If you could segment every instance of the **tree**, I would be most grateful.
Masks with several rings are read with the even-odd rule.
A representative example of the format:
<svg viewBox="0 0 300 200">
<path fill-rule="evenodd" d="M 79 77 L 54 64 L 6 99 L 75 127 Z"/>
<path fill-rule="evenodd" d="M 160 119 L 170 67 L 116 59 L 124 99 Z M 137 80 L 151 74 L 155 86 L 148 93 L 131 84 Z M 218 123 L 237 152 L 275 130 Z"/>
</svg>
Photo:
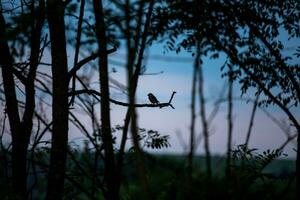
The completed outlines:
<svg viewBox="0 0 300 200">
<path fill-rule="evenodd" d="M 68 69 L 66 49 L 64 14 L 65 7 L 63 1 L 57 0 L 47 0 L 47 14 L 49 26 L 51 46 L 52 64 L 53 93 L 52 108 L 52 117 L 53 125 L 51 149 L 50 162 L 48 178 L 48 186 L 46 199 L 50 200 L 55 199 L 63 199 L 64 189 L 65 170 L 67 157 L 68 131 L 68 116 L 69 112 L 68 105 Z"/>
<path fill-rule="evenodd" d="M 30 49 L 30 54 L 29 63 L 25 63 L 25 68 L 29 68 L 27 76 L 25 76 L 14 68 L 14 58 L 8 44 L 8 34 L 3 13 L 4 10 L 1 10 L 0 22 L 1 30 L 0 37 L 1 55 L 0 60 L 2 69 L 2 73 L 6 102 L 7 112 L 9 119 L 12 137 L 12 187 L 15 192 L 15 197 L 10 198 L 23 199 L 27 199 L 27 174 L 26 170 L 27 164 L 27 150 L 32 131 L 33 117 L 35 106 L 35 90 L 34 85 L 39 58 L 40 48 L 40 42 L 42 35 L 42 30 L 44 23 L 45 14 L 44 9 L 44 1 L 38 1 L 38 6 L 31 0 L 24 9 L 19 19 L 20 26 L 29 26 L 29 37 L 24 39 L 28 39 L 28 45 Z M 21 120 L 20 118 L 18 102 L 15 87 L 14 74 L 19 78 L 24 85 L 26 95 L 24 112 Z M 16 35 L 26 32 L 27 30 L 16 31 Z M 25 21 L 20 19 L 25 16 Z M 23 42 L 16 40 L 16 43 Z M 23 4 L 22 6 L 22 12 L 23 10 Z"/>
<path fill-rule="evenodd" d="M 116 186 L 116 180 L 115 176 L 116 172 L 115 170 L 116 168 L 114 155 L 112 134 L 111 133 L 110 105 L 109 98 L 109 85 L 108 68 L 107 49 L 106 26 L 104 21 L 103 6 L 101 0 L 93 0 L 94 11 L 96 20 L 96 30 L 97 38 L 99 49 L 99 61 L 100 87 L 100 91 L 102 95 L 101 106 L 101 128 L 102 136 L 104 147 L 104 159 L 105 164 L 104 173 L 105 174 L 104 179 L 107 183 L 107 188 L 106 199 L 118 199 L 118 194 Z"/>
</svg>

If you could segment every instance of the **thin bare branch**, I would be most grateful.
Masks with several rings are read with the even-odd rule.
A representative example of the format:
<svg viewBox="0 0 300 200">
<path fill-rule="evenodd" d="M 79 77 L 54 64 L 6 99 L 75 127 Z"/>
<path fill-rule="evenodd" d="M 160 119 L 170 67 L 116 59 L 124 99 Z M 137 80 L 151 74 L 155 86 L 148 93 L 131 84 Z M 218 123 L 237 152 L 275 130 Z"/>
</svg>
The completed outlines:
<svg viewBox="0 0 300 200">
<path fill-rule="evenodd" d="M 132 106 L 137 107 L 157 107 L 161 108 L 169 106 L 174 109 L 175 109 L 173 105 L 171 103 L 174 96 L 176 92 L 174 91 L 172 94 L 168 103 L 149 104 L 135 104 Z M 95 90 L 91 89 L 81 89 L 83 90 L 78 90 L 69 93 L 69 96 L 74 95 L 87 94 L 92 95 L 96 95 L 100 97 L 102 97 L 102 94 L 99 92 Z M 123 106 L 129 107 L 130 105 L 131 104 L 119 101 L 109 98 L 109 100 L 110 102 L 118 105 Z"/>
</svg>

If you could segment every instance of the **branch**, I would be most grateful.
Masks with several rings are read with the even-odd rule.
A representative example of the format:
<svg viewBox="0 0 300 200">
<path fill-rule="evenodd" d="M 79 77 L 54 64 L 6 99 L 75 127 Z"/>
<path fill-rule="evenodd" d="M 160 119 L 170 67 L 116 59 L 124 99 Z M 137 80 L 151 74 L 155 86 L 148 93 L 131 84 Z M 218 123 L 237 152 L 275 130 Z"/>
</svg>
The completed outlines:
<svg viewBox="0 0 300 200">
<path fill-rule="evenodd" d="M 76 43 L 75 50 L 74 63 L 74 67 L 76 66 L 78 62 L 78 58 L 79 54 L 80 44 L 82 28 L 82 24 L 84 12 L 85 0 L 82 0 L 80 6 L 80 15 L 78 21 L 77 30 Z M 72 91 L 75 91 L 76 85 L 76 70 L 73 75 L 72 84 Z M 73 105 L 74 101 L 74 96 L 72 96 L 69 102 L 69 105 Z"/>
<path fill-rule="evenodd" d="M 168 104 L 170 104 L 170 106 L 174 109 L 175 109 L 171 104 L 171 102 L 176 92 L 177 91 L 173 91 L 173 92 L 169 101 Z"/>
<path fill-rule="evenodd" d="M 284 144 L 283 142 L 278 149 L 281 150 L 282 150 L 292 141 L 297 138 L 298 134 L 296 132 L 296 134 L 288 136 L 287 137 L 285 141 L 284 140 Z"/>
<path fill-rule="evenodd" d="M 255 100 L 254 103 L 251 114 L 249 125 L 246 136 L 246 139 L 245 144 L 247 148 L 249 142 L 252 129 L 254 121 L 255 113 L 256 115 L 256 110 L 258 105 L 259 99 L 261 93 L 259 92 L 257 95 Z"/>
<path fill-rule="evenodd" d="M 18 70 L 13 67 L 11 68 L 14 75 L 20 80 L 23 85 L 26 85 L 27 81 L 26 77 L 22 74 L 22 72 Z"/>
<path fill-rule="evenodd" d="M 223 46 L 219 39 L 215 37 L 212 37 L 213 41 L 229 56 L 231 60 L 241 68 L 259 87 L 264 93 L 264 94 L 272 100 L 277 106 L 281 108 L 281 109 L 289 118 L 295 126 L 298 131 L 300 130 L 300 125 L 296 118 L 295 117 L 286 106 L 271 93 L 265 86 L 263 82 L 251 72 L 243 62 L 239 60 L 237 56 L 229 49 Z"/>
<path fill-rule="evenodd" d="M 300 99 L 300 89 L 299 84 L 295 78 L 294 77 L 294 76 L 290 71 L 288 67 L 284 61 L 281 57 L 280 53 L 278 53 L 277 49 L 274 49 L 270 43 L 264 38 L 262 34 L 257 28 L 258 27 L 253 26 L 252 24 L 248 23 L 249 28 L 253 30 L 254 34 L 261 40 L 263 44 L 267 47 L 271 54 L 272 55 L 274 56 L 277 62 L 283 69 L 286 73 L 287 76 L 290 80 L 293 86 L 296 91 L 298 99 Z"/>
<path fill-rule="evenodd" d="M 82 66 L 91 61 L 99 57 L 99 53 L 92 53 L 91 55 L 83 59 L 77 63 L 78 64 L 74 66 L 68 73 L 68 79 L 70 79 Z M 106 54 L 110 54 L 116 51 L 117 49 L 115 45 L 112 49 L 107 50 Z"/>
<path fill-rule="evenodd" d="M 173 92 L 168 103 L 149 104 L 135 104 L 132 106 L 137 107 L 158 107 L 160 108 L 169 106 L 175 109 L 173 105 L 171 103 L 174 96 L 176 92 L 174 90 Z M 99 92 L 95 90 L 91 89 L 84 89 L 80 90 L 77 90 L 73 92 L 69 92 L 69 96 L 75 95 L 86 94 L 90 95 L 94 95 L 102 97 L 102 94 Z M 129 103 L 121 102 L 113 99 L 109 99 L 110 102 L 118 105 L 123 106 L 129 107 L 130 105 Z"/>
</svg>

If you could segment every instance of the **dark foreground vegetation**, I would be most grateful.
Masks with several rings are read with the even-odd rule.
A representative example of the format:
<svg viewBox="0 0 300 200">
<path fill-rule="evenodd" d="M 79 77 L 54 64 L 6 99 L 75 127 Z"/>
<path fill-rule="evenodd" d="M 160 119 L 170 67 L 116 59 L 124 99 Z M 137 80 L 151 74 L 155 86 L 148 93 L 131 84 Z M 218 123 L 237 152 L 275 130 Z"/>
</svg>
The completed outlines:
<svg viewBox="0 0 300 200">
<path fill-rule="evenodd" d="M 145 166 L 148 172 L 149 190 L 152 199 L 164 200 L 189 199 L 268 199 L 272 200 L 281 199 L 296 199 L 295 192 L 295 161 L 286 159 L 278 158 L 281 154 L 275 151 L 271 152 L 269 151 L 259 154 L 254 151 L 244 152 L 241 148 L 233 153 L 232 175 L 226 176 L 224 172 L 226 167 L 226 157 L 218 156 L 212 156 L 212 176 L 210 179 L 205 172 L 205 156 L 194 156 L 194 169 L 192 174 L 187 171 L 187 157 L 184 155 L 174 155 L 144 154 L 145 160 Z M 93 160 L 95 152 L 90 151 L 87 149 L 80 151 L 73 149 L 69 155 L 72 155 L 67 165 L 65 190 L 64 199 L 76 199 L 81 200 L 90 199 L 87 194 L 93 195 L 93 199 L 103 199 L 102 193 L 97 187 L 97 178 L 103 169 L 103 162 L 96 163 L 99 166 L 98 171 L 94 171 L 91 165 L 94 165 Z M 125 200 L 136 199 L 145 199 L 145 195 L 141 187 L 137 172 L 134 168 L 136 160 L 134 153 L 128 153 L 124 159 L 123 183 L 120 194 L 120 198 Z M 30 192 L 30 199 L 40 200 L 45 199 L 45 192 L 48 168 L 46 163 L 48 155 L 43 149 L 33 156 L 39 159 L 33 163 L 29 161 L 30 165 L 36 166 L 30 170 L 28 183 L 32 186 Z M 1 179 L 0 186 L 0 196 L 5 198 L 10 192 L 11 179 Z M 5 172 L 4 166 L 2 161 L 1 166 L 1 171 Z"/>
</svg>

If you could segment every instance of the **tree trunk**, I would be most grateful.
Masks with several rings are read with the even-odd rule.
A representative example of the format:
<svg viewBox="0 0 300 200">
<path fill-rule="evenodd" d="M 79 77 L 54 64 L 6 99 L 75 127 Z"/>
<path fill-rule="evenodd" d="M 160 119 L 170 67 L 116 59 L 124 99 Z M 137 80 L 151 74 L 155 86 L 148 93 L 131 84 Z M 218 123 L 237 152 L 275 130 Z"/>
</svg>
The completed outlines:
<svg viewBox="0 0 300 200">
<path fill-rule="evenodd" d="M 7 111 L 9 118 L 12 135 L 12 184 L 14 193 L 12 198 L 21 199 L 27 199 L 27 176 L 26 172 L 27 162 L 27 150 L 30 139 L 32 128 L 32 122 L 35 105 L 35 95 L 34 82 L 38 65 L 40 45 L 41 32 L 44 22 L 44 2 L 40 0 L 38 12 L 35 11 L 34 2 L 31 2 L 30 6 L 32 14 L 31 23 L 30 45 L 31 49 L 30 60 L 30 66 L 28 76 L 26 77 L 25 88 L 25 108 L 23 117 L 21 123 L 19 117 L 15 86 L 13 78 L 13 67 L 12 65 L 13 59 L 11 55 L 4 35 L 5 31 L 5 23 L 4 18 L 1 14 L 1 28 L 0 32 L 1 44 L 1 64 L 3 67 L 2 73 L 7 107 Z"/>
<path fill-rule="evenodd" d="M 1 13 L 0 18 L 0 63 L 2 70 L 2 76 L 5 96 L 6 102 L 6 106 L 5 111 L 8 115 L 10 127 L 12 138 L 12 189 L 14 194 L 9 198 L 14 199 L 26 199 L 27 186 L 26 181 L 26 153 L 25 153 L 27 149 L 24 145 L 24 136 L 22 138 L 21 125 L 16 94 L 12 66 L 13 60 L 9 50 L 8 44 L 5 35 L 5 20 L 3 15 Z"/>
<path fill-rule="evenodd" d="M 106 28 L 105 24 L 104 19 L 103 9 L 101 0 L 93 0 L 94 11 L 96 20 L 96 31 L 99 49 L 99 60 L 100 82 L 100 91 L 102 95 L 101 102 L 101 124 L 102 128 L 101 130 L 104 148 L 104 180 L 107 185 L 107 191 L 104 197 L 109 200 L 114 200 L 119 198 L 117 190 L 117 183 L 115 173 L 115 161 L 113 147 L 113 142 L 111 130 L 110 112 L 109 93 L 108 63 L 107 56 L 107 47 Z"/>
<path fill-rule="evenodd" d="M 195 144 L 195 130 L 196 108 L 195 102 L 196 98 L 196 91 L 197 75 L 199 67 L 199 53 L 197 53 L 197 55 L 195 59 L 193 74 L 192 86 L 191 97 L 191 118 L 190 137 L 190 151 L 188 155 L 188 165 L 187 169 L 188 177 L 191 178 L 193 167 L 194 150 Z"/>
<path fill-rule="evenodd" d="M 64 6 L 62 1 L 56 0 L 47 0 L 47 10 L 51 44 L 52 66 L 53 88 L 52 118 L 53 123 L 52 142 L 48 180 L 47 194 L 46 199 L 49 200 L 59 200 L 63 198 L 64 188 L 64 181 L 67 153 L 68 131 L 68 79 L 67 75 L 68 71 L 67 61 L 64 16 Z"/>
<path fill-rule="evenodd" d="M 132 95 L 135 96 L 139 77 L 141 70 L 144 53 L 146 46 L 147 37 L 149 33 L 148 32 L 151 20 L 151 16 L 153 11 L 154 4 L 154 0 L 151 0 L 149 4 L 149 8 L 146 15 L 146 19 L 143 32 L 141 33 L 142 37 L 136 37 L 135 42 L 135 52 L 138 52 L 137 58 L 137 62 L 135 66 L 135 70 L 133 76 L 131 80 L 131 86 L 130 90 L 132 91 Z M 122 171 L 125 149 L 129 127 L 130 122 L 132 113 L 131 112 L 131 107 L 129 106 L 126 113 L 122 136 L 116 168 L 117 172 L 117 190 L 120 191 Z M 142 26 L 142 22 L 144 6 L 143 0 L 140 5 L 138 19 L 138 23 L 136 27 L 137 36 L 138 36 Z M 135 55 L 128 55 L 127 64 L 127 68 L 133 65 L 135 59 Z M 127 51 L 130 52 L 130 44 L 127 44 Z M 130 36 L 127 36 L 127 43 L 132 43 L 128 39 L 130 40 Z M 131 20 L 129 16 L 127 16 L 127 20 Z M 138 49 L 139 43 L 140 45 L 140 49 Z M 129 12 L 127 7 L 127 9 L 126 12 Z M 124 33 L 127 35 L 128 33 Z"/>
<path fill-rule="evenodd" d="M 209 144 L 209 134 L 208 125 L 206 117 L 205 101 L 204 94 L 204 86 L 203 73 L 202 66 L 200 66 L 198 70 L 199 76 L 199 86 L 200 104 L 200 113 L 202 125 L 203 132 L 204 138 L 205 159 L 206 163 L 206 168 L 208 179 L 210 179 L 212 174 L 211 169 L 211 158 Z"/>
<path fill-rule="evenodd" d="M 299 199 L 300 197 L 300 136 L 299 138 L 300 134 L 300 128 L 299 126 L 295 127 L 297 128 L 297 134 L 298 132 L 297 141 L 297 151 L 296 166 L 296 184 L 297 198 L 295 199 Z"/>
<path fill-rule="evenodd" d="M 229 69 L 228 86 L 228 112 L 227 116 L 228 128 L 228 133 L 227 150 L 226 168 L 226 175 L 228 179 L 230 175 L 231 155 L 232 139 L 233 122 L 232 119 L 232 106 L 233 108 L 232 97 L 233 84 L 232 75 L 232 67 L 233 66 L 229 65 Z"/>
</svg>

